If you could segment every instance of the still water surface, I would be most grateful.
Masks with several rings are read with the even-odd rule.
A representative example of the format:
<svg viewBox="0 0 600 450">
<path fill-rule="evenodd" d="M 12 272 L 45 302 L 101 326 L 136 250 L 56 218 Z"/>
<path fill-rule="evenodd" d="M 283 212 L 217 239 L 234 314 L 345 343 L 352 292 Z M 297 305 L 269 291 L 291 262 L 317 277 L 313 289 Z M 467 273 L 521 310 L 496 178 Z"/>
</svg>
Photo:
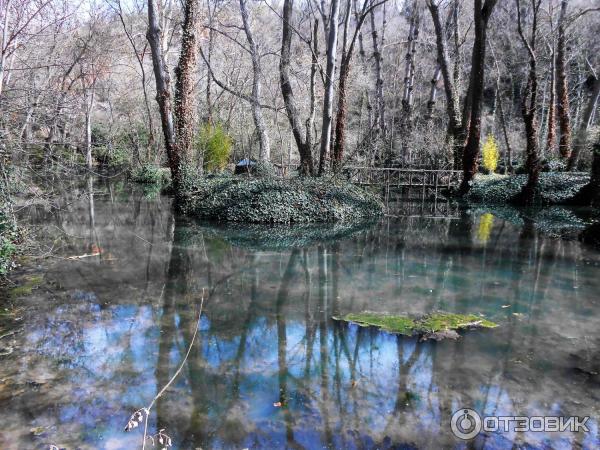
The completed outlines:
<svg viewBox="0 0 600 450">
<path fill-rule="evenodd" d="M 575 242 L 546 238 L 529 225 L 515 226 L 492 216 L 464 212 L 453 218 L 393 217 L 347 235 L 338 229 L 308 230 L 309 239 L 290 239 L 300 246 L 285 249 L 279 236 L 291 233 L 285 229 L 213 227 L 173 215 L 169 197 L 148 196 L 130 185 L 95 182 L 90 191 L 65 193 L 58 212 L 39 207 L 23 213 L 54 257 L 34 261 L 20 276 L 43 274 L 43 283 L 27 295 L 7 301 L 16 309 L 0 325 L 20 332 L 0 342 L 14 351 L 0 358 L 0 449 L 47 448 L 51 444 L 70 449 L 141 449 L 141 430 L 122 431 L 131 413 L 148 404 L 173 375 L 191 343 L 202 293 L 206 299 L 195 343 L 179 377 L 152 409 L 149 430 L 165 429 L 176 449 L 263 449 L 522 448 L 599 448 L 600 348 L 600 254 Z M 424 342 L 332 321 L 331 316 L 364 310 L 422 314 L 435 310 L 480 314 L 501 324 L 498 329 L 467 332 L 459 341 Z M 470 407 L 485 415 L 589 415 L 588 433 L 482 433 L 471 444 L 458 440 L 450 433 L 450 416 L 460 407 Z"/>
</svg>

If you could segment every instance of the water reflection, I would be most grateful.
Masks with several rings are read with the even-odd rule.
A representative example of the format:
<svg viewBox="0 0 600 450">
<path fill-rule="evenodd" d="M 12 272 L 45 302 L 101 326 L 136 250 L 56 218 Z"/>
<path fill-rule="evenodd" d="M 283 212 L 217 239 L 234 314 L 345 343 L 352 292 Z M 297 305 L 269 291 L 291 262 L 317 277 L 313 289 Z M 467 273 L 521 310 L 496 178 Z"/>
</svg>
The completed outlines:
<svg viewBox="0 0 600 450">
<path fill-rule="evenodd" d="M 449 419 L 454 411 L 466 405 L 486 414 L 525 415 L 590 415 L 590 433 L 497 433 L 479 436 L 468 448 L 597 448 L 600 444 L 598 429 L 598 300 L 600 255 L 573 242 L 546 239 L 527 220 L 522 227 L 462 212 L 457 219 L 390 218 L 349 238 L 285 250 L 250 249 L 233 245 L 216 231 L 171 214 L 169 198 L 129 195 L 124 185 L 87 183 L 88 194 L 56 214 L 32 209 L 29 220 L 43 228 L 64 257 L 84 255 L 96 244 L 101 255 L 72 260 L 56 258 L 43 263 L 47 284 L 22 301 L 26 309 L 16 352 L 4 359 L 0 371 L 0 448 L 31 448 L 52 443 L 69 448 L 136 448 L 141 434 L 121 432 L 132 411 L 146 405 L 172 376 L 191 343 L 203 288 L 208 295 L 196 342 L 179 378 L 158 402 L 150 424 L 152 429 L 165 428 L 178 448 L 319 448 L 360 449 L 467 447 L 450 434 Z M 420 313 L 436 310 L 483 314 L 502 325 L 498 330 L 470 332 L 457 342 L 423 343 L 333 321 L 330 316 L 363 310 Z"/>
</svg>

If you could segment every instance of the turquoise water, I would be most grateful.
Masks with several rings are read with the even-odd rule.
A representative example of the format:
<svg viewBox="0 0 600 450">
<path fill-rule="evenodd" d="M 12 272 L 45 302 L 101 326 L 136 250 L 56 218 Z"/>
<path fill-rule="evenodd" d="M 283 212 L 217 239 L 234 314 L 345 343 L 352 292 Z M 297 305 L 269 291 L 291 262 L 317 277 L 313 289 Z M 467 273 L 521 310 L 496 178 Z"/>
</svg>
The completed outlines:
<svg viewBox="0 0 600 450">
<path fill-rule="evenodd" d="M 600 254 L 577 243 L 547 238 L 528 225 L 516 226 L 490 215 L 463 212 L 453 218 L 394 217 L 384 219 L 363 229 L 313 228 L 299 232 L 278 227 L 215 227 L 174 216 L 169 197 L 147 196 L 128 185 L 95 183 L 91 189 L 65 194 L 57 210 L 43 207 L 24 209 L 22 218 L 32 225 L 48 258 L 31 260 L 17 275 L 23 280 L 42 273 L 44 281 L 30 293 L 4 301 L 7 313 L 0 320 L 0 333 L 18 331 L 0 341 L 8 355 L 0 357 L 0 448 L 141 449 L 142 430 L 123 431 L 131 413 L 149 404 L 176 371 L 192 342 L 191 352 L 179 375 L 152 408 L 148 423 L 151 435 L 163 428 L 177 449 L 247 449 L 538 448 L 599 448 Z M 334 315 L 364 311 L 422 314 L 435 310 L 480 314 L 500 324 L 498 329 L 466 332 L 459 341 L 425 342 L 332 321 Z M 449 431 L 452 413 L 467 406 L 484 415 L 590 416 L 587 432 L 484 432 L 467 444 Z M 204 297 L 201 320 L 196 317 Z"/>
</svg>

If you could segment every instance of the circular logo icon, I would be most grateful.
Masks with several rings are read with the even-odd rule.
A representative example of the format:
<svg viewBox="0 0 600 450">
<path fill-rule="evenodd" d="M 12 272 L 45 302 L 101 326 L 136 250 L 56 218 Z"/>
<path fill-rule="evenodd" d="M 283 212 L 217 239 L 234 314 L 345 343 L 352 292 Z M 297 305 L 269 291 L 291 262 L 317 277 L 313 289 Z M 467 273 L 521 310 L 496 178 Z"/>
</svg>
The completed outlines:
<svg viewBox="0 0 600 450">
<path fill-rule="evenodd" d="M 456 411 L 451 418 L 451 429 L 454 435 L 460 439 L 465 440 L 473 439 L 482 430 L 482 421 L 480 415 L 475 411 L 469 408 L 465 408 Z"/>
</svg>

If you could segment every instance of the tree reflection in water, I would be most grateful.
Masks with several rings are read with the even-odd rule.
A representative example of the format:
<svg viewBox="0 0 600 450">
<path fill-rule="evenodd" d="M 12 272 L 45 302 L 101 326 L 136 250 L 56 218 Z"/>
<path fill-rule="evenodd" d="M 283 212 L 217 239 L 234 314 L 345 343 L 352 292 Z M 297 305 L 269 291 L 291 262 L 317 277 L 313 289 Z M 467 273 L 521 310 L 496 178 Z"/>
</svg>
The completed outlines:
<svg viewBox="0 0 600 450">
<path fill-rule="evenodd" d="M 54 282 L 52 289 L 41 289 L 24 302 L 37 308 L 24 319 L 31 325 L 19 337 L 20 348 L 0 370 L 0 398 L 6 406 L 0 419 L 0 448 L 31 448 L 35 443 L 55 442 L 67 447 L 131 448 L 140 441 L 120 431 L 130 412 L 147 403 L 173 375 L 191 343 L 203 287 L 209 293 L 196 342 L 180 376 L 158 402 L 150 423 L 151 429 L 165 428 L 178 448 L 396 448 L 400 447 L 441 448 L 458 445 L 449 430 L 449 418 L 458 407 L 473 407 L 486 414 L 592 414 L 598 401 L 597 379 L 589 374 L 598 319 L 598 254 L 573 242 L 552 240 L 535 231 L 526 220 L 521 228 L 495 218 L 485 241 L 477 238 L 478 217 L 463 213 L 458 220 L 403 218 L 387 221 L 343 240 L 282 251 L 250 250 L 234 246 L 181 217 L 172 217 L 167 200 L 128 196 L 111 187 L 110 195 L 95 195 L 92 229 L 88 203 L 61 212 L 60 220 L 39 211 L 32 212 L 31 220 L 41 225 L 58 224 L 70 234 L 102 243 L 105 258 L 95 261 L 52 260 L 46 267 L 46 278 Z M 502 324 L 498 330 L 474 331 L 456 342 L 423 342 L 335 322 L 330 316 L 364 310 L 421 313 L 436 309 L 483 314 Z M 529 433 L 483 434 L 471 445 L 477 448 L 509 448 L 515 445 L 593 448 L 598 443 L 597 418 L 593 417 L 593 432 L 586 435 Z M 67 242 L 65 256 L 84 253 L 91 243 L 84 239 Z M 38 437 L 30 429 L 40 426 L 47 430 Z"/>
</svg>

